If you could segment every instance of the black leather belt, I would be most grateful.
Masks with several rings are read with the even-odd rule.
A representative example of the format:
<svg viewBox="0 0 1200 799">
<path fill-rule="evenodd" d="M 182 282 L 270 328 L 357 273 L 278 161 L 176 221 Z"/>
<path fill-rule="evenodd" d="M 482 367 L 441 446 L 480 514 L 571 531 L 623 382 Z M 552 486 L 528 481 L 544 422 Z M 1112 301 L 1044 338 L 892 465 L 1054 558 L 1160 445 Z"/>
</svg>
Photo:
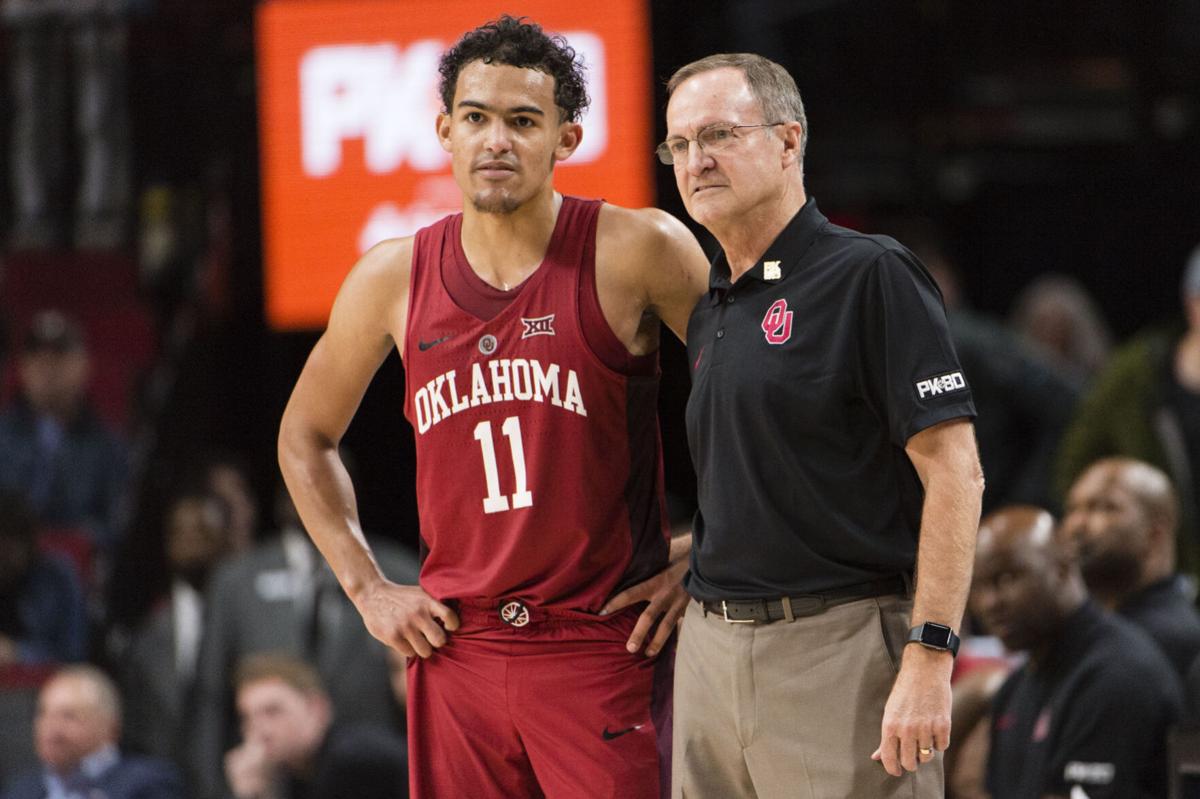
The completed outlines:
<svg viewBox="0 0 1200 799">
<path fill-rule="evenodd" d="M 816 615 L 830 607 L 872 597 L 892 595 L 909 595 L 911 591 L 910 580 L 905 576 L 897 576 L 848 586 L 823 592 L 776 599 L 706 601 L 701 604 L 705 615 L 712 613 L 731 623 L 753 623 L 766 624 L 781 620 L 791 621 L 795 618 Z"/>
</svg>

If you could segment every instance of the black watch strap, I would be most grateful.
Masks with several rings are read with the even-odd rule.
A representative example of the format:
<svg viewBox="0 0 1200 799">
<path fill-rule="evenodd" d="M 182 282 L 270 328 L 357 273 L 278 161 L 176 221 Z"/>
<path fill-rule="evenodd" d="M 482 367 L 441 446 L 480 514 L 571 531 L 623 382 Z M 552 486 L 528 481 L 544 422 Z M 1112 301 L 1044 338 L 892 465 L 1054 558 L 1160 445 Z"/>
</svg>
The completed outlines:
<svg viewBox="0 0 1200 799">
<path fill-rule="evenodd" d="M 906 643 L 918 643 L 928 648 L 950 652 L 952 656 L 957 656 L 960 644 L 960 638 L 947 626 L 932 622 L 926 622 L 910 629 L 908 638 Z"/>
</svg>

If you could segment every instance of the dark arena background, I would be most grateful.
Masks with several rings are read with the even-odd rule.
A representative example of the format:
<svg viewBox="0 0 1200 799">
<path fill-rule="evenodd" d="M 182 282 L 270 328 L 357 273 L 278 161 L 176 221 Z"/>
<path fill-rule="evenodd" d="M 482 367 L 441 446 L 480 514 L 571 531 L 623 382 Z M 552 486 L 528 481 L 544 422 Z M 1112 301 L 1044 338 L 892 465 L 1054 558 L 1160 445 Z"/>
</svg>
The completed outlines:
<svg viewBox="0 0 1200 799">
<path fill-rule="evenodd" d="M 658 164 L 652 148 L 665 137 L 666 80 L 677 67 L 711 53 L 750 51 L 778 61 L 797 79 L 810 124 L 805 186 L 831 220 L 867 232 L 892 234 L 925 259 L 955 307 L 1012 335 L 1037 336 L 1036 325 L 1022 327 L 1025 292 L 1042 277 L 1061 275 L 1090 297 L 1098 325 L 1052 331 L 1042 344 L 1083 336 L 1076 349 L 1118 347 L 1147 327 L 1184 321 L 1179 283 L 1190 253 L 1200 244 L 1200 0 L 1012 0 L 1003 4 L 934 0 L 660 0 L 598 5 L 558 24 L 547 2 L 452 2 L 444 15 L 432 1 L 136 0 L 119 14 L 120 46 L 99 57 L 74 43 L 72 22 L 30 51 L 26 35 L 54 24 L 22 18 L 18 2 L 0 1 L 0 187 L 0 386 L 6 404 L 19 393 L 19 365 L 29 325 L 40 309 L 57 308 L 80 323 L 92 356 L 91 394 L 99 412 L 129 446 L 128 475 L 115 521 L 120 545 L 91 562 L 88 658 L 114 666 L 129 634 L 169 589 L 164 541 L 169 501 L 214 457 L 241 465 L 259 514 L 252 533 L 263 540 L 282 524 L 276 441 L 282 410 L 329 307 L 328 286 L 340 283 L 373 230 L 402 233 L 430 209 L 453 208 L 457 196 L 433 168 L 413 167 L 422 143 L 384 167 L 387 136 L 432 135 L 437 103 L 432 79 L 405 83 L 426 40 L 448 45 L 460 31 L 503 13 L 524 14 L 603 52 L 605 143 L 587 164 L 559 168 L 565 179 L 616 202 L 658 205 L 688 224 L 711 256 L 716 244 L 683 210 L 669 166 Z M 403 415 L 404 373 L 395 352 L 384 362 L 344 440 L 364 527 L 372 535 L 417 548 L 412 431 Z M 352 117 L 345 85 L 328 89 L 328 109 L 302 121 L 307 48 L 394 43 L 394 84 L 406 87 L 380 102 L 390 117 Z M 682 419 L 689 387 L 684 347 L 665 331 L 661 351 L 660 418 L 672 522 L 685 526 L 696 499 Z M 118 166 L 105 184 L 115 197 L 98 220 L 80 221 L 93 135 L 76 112 L 90 99 L 119 109 L 98 124 Z M 339 119 L 332 166 L 300 166 L 300 147 Z M 86 79 L 93 57 L 123 59 L 110 96 Z M 1017 421 L 1009 429 L 1008 448 L 1034 450 L 1036 421 Z M 58 115 L 35 130 L 17 124 L 31 101 Z M 49 194 L 30 217 L 29 172 L 41 170 Z M 999 384 L 981 403 L 1003 403 L 1019 386 Z M 1045 502 L 1059 512 L 1060 495 L 1043 485 Z M 1019 495 L 987 494 L 984 509 Z M 353 205 L 370 194 L 373 211 Z"/>
<path fill-rule="evenodd" d="M 659 2 L 648 4 L 651 56 L 646 110 L 656 142 L 664 136 L 665 80 L 677 66 L 712 52 L 746 50 L 776 59 L 797 78 L 812 129 L 806 159 L 806 187 L 832 219 L 869 232 L 887 232 L 891 221 L 916 215 L 938 227 L 945 251 L 958 270 L 965 302 L 1003 319 L 1023 287 L 1047 272 L 1074 276 L 1093 296 L 1118 340 L 1149 323 L 1180 315 L 1177 285 L 1187 254 L 1200 240 L 1200 3 L 1179 0 L 1158 3 L 1088 2 L 986 4 L 852 1 Z M 93 259 L 119 272 L 129 262 L 128 299 L 153 323 L 134 344 L 125 425 L 136 437 L 141 460 L 129 545 L 143 565 L 159 551 L 157 507 L 166 481 L 204 452 L 233 452 L 250 467 L 260 506 L 269 510 L 278 481 L 274 442 L 283 405 L 318 331 L 274 331 L 265 320 L 254 3 L 221 0 L 200 3 L 160 0 L 130 19 L 128 89 L 137 202 L 131 204 L 129 246 Z M 402 413 L 403 376 L 398 357 L 386 362 L 344 441 L 360 476 L 358 501 L 367 530 L 411 544 L 416 542 L 411 433 Z M 686 505 L 694 487 L 680 419 L 688 388 L 680 344 L 664 335 L 661 413 L 668 487 Z M 22 297 L 13 273 L 29 268 L 64 271 L 89 255 L 52 249 L 40 253 L 10 252 L 2 298 L 8 317 L 19 317 L 40 296 Z M 712 240 L 686 217 L 668 169 L 658 165 L 647 148 L 644 167 L 654 179 L 654 202 L 691 225 L 711 253 Z M 150 598 L 153 569 L 138 567 L 117 587 L 113 607 L 135 615 Z M 164 225 L 172 239 L 170 255 L 136 271 L 138 254 Z M 316 195 L 298 198 L 321 218 L 337 215 Z M 87 289 L 67 288 L 63 302 L 88 304 Z M 105 341 L 105 357 L 124 360 L 121 340 Z M 479 21 L 508 8 L 479 3 Z M 351 260 L 320 267 L 345 273 Z M 69 208 L 69 177 L 59 207 Z"/>
</svg>

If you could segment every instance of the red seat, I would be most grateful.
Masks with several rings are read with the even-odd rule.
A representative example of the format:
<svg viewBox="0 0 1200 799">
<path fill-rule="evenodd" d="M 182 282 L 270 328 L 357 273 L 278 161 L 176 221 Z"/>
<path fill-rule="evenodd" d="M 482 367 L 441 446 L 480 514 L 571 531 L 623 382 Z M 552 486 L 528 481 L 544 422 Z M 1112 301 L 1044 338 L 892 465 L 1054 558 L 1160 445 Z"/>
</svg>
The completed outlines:
<svg viewBox="0 0 1200 799">
<path fill-rule="evenodd" d="M 56 664 L 42 664 L 32 665 L 15 663 L 0 666 L 0 691 L 11 692 L 37 691 L 54 673 L 60 667 Z"/>
</svg>

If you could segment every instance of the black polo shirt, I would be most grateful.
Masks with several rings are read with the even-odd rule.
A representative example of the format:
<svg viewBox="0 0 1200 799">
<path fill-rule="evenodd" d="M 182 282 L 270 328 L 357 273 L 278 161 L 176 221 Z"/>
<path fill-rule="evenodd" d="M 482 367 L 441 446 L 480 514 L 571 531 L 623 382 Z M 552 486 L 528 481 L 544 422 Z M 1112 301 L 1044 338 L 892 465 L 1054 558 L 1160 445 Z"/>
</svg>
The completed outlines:
<svg viewBox="0 0 1200 799">
<path fill-rule="evenodd" d="M 912 435 L 939 422 L 975 414 L 970 392 L 951 343 L 940 291 L 913 254 L 888 237 L 866 235 L 829 223 L 810 198 L 754 267 L 732 284 L 723 252 L 713 262 L 709 291 L 692 312 L 687 338 L 693 383 L 686 414 L 689 443 L 698 479 L 698 500 L 688 592 L 699 599 L 764 598 L 827 590 L 905 573 L 914 568 L 923 490 L 903 447 Z"/>
<path fill-rule="evenodd" d="M 1157 582 L 1128 597 L 1117 609 L 1118 613 L 1141 628 L 1158 644 L 1181 678 L 1185 678 L 1192 663 L 1200 653 L 1200 616 L 1181 577 L 1174 575 Z"/>
<path fill-rule="evenodd" d="M 1089 601 L 1068 619 L 1045 662 L 1027 664 L 1012 674 L 997 694 L 993 704 L 991 749 L 987 769 L 987 788 L 992 796 L 1008 799 L 1039 799 L 1047 794 L 1070 796 L 1072 788 L 1078 784 L 1091 799 L 1133 799 L 1166 796 L 1166 731 L 1183 709 L 1180 688 L 1172 667 L 1148 636 L 1125 620 L 1104 612 Z"/>
</svg>

